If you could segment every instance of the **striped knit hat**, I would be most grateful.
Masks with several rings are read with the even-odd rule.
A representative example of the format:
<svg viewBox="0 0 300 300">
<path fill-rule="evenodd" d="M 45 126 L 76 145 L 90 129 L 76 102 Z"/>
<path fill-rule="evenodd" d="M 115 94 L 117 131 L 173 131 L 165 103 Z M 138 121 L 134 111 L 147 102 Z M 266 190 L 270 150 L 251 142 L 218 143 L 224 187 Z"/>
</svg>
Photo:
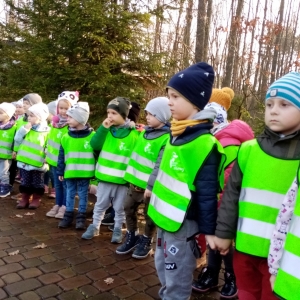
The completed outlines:
<svg viewBox="0 0 300 300">
<path fill-rule="evenodd" d="M 268 90 L 266 96 L 266 101 L 273 98 L 279 98 L 287 101 L 291 103 L 297 107 L 299 110 L 300 108 L 300 73 L 296 72 L 291 72 L 287 74 L 280 78 L 272 84 L 271 85 Z"/>
</svg>

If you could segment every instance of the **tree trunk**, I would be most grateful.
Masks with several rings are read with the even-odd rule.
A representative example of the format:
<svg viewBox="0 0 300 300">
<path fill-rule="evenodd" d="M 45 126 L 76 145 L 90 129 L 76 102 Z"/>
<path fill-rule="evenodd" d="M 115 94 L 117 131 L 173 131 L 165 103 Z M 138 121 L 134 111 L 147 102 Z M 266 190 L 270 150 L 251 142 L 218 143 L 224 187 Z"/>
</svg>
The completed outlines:
<svg viewBox="0 0 300 300">
<path fill-rule="evenodd" d="M 206 10 L 207 4 L 207 0 L 198 0 L 197 20 L 196 41 L 195 58 L 196 62 L 203 61 L 204 57 L 204 50 L 205 34 L 206 14 L 207 8 Z"/>
<path fill-rule="evenodd" d="M 203 55 L 202 59 L 203 61 L 207 61 L 208 59 L 208 49 L 209 45 L 210 27 L 212 11 L 213 0 L 208 0 L 206 17 L 205 28 L 205 38 L 203 44 Z"/>
<path fill-rule="evenodd" d="M 188 4 L 186 14 L 186 25 L 184 29 L 183 44 L 183 64 L 182 68 L 185 68 L 189 66 L 190 62 L 189 63 L 190 57 L 189 55 L 190 51 L 190 47 L 191 25 L 193 17 L 193 0 L 188 0 Z"/>
</svg>

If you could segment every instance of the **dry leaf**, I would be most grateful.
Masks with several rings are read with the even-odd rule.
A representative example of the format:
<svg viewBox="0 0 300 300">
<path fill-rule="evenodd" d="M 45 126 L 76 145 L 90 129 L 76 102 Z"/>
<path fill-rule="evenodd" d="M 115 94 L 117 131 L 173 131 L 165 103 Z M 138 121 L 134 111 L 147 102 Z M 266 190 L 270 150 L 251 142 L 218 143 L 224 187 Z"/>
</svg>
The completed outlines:
<svg viewBox="0 0 300 300">
<path fill-rule="evenodd" d="M 108 278 L 103 281 L 108 285 L 112 284 L 114 281 L 114 279 L 112 278 Z"/>
<path fill-rule="evenodd" d="M 23 218 L 23 216 L 18 214 L 14 216 L 18 217 L 16 218 Z"/>
<path fill-rule="evenodd" d="M 138 212 L 136 213 L 143 215 L 144 213 L 144 209 L 138 209 Z"/>
<path fill-rule="evenodd" d="M 28 212 L 24 214 L 26 216 L 30 216 L 35 214 L 36 213 L 32 213 Z"/>
<path fill-rule="evenodd" d="M 94 220 L 92 219 L 86 219 L 86 221 L 90 221 L 90 222 Z"/>
<path fill-rule="evenodd" d="M 32 248 L 36 249 L 42 249 L 47 247 L 47 245 L 43 243 L 38 245 Z"/>
<path fill-rule="evenodd" d="M 7 254 L 10 256 L 11 256 L 19 254 L 19 250 L 14 251 Z"/>
</svg>

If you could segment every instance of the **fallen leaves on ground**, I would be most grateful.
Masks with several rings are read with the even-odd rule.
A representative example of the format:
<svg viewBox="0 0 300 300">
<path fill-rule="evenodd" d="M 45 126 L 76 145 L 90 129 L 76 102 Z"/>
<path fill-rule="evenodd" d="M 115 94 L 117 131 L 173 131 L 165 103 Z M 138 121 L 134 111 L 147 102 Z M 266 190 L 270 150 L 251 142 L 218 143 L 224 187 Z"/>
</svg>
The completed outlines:
<svg viewBox="0 0 300 300">
<path fill-rule="evenodd" d="M 35 249 L 42 249 L 47 247 L 47 245 L 43 243 L 41 244 L 40 244 L 36 246 L 32 247 Z"/>
<path fill-rule="evenodd" d="M 26 216 L 30 216 L 36 214 L 34 213 L 28 212 L 24 214 Z"/>
<path fill-rule="evenodd" d="M 11 256 L 19 254 L 19 250 L 14 251 L 7 254 L 10 256 Z"/>
<path fill-rule="evenodd" d="M 103 281 L 108 285 L 112 284 L 114 281 L 114 279 L 112 278 L 108 278 Z"/>
</svg>

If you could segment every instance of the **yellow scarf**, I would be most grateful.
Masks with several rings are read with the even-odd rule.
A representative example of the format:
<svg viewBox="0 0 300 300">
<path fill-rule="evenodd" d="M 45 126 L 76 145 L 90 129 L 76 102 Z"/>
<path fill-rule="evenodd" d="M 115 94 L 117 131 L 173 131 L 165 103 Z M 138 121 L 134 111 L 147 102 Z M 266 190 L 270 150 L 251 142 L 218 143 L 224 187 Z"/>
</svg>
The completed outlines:
<svg viewBox="0 0 300 300">
<path fill-rule="evenodd" d="M 174 121 L 176 120 L 171 121 L 171 128 L 172 136 L 178 136 L 183 133 L 186 128 L 186 127 L 190 126 L 191 127 L 202 123 L 206 123 L 210 121 L 206 119 L 204 120 L 190 120 Z"/>
</svg>

